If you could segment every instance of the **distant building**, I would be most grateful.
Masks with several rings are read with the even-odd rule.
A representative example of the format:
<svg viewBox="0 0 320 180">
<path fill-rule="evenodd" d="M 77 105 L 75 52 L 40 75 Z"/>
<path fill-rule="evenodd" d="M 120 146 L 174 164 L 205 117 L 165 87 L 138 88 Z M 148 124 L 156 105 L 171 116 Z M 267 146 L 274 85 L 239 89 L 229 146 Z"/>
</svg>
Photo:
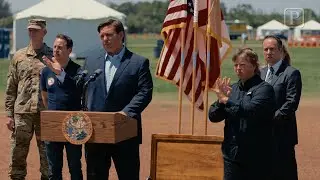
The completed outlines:
<svg viewBox="0 0 320 180">
<path fill-rule="evenodd" d="M 231 21 L 226 21 L 226 25 L 227 25 L 230 37 L 231 40 L 239 38 L 243 33 L 247 33 L 247 23 L 245 21 L 241 21 L 236 19 L 237 20 Z"/>
</svg>

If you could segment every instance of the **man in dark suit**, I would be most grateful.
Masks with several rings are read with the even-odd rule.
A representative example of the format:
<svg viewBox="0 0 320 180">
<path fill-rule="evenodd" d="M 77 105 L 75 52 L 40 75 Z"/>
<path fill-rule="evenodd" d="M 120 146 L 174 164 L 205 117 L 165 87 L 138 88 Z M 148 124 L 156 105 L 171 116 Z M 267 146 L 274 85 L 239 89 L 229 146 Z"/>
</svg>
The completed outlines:
<svg viewBox="0 0 320 180">
<path fill-rule="evenodd" d="M 89 111 L 112 112 L 119 112 L 125 115 L 133 118 L 137 120 L 138 130 L 137 128 L 138 136 L 115 144 L 103 144 L 87 143 L 85 147 L 86 152 L 87 172 L 87 180 L 104 180 L 108 179 L 109 173 L 109 169 L 111 165 L 111 158 L 113 159 L 119 180 L 139 180 L 140 163 L 139 152 L 139 145 L 142 141 L 141 113 L 151 101 L 152 97 L 153 85 L 152 79 L 149 68 L 149 60 L 130 51 L 124 46 L 125 36 L 124 27 L 120 21 L 113 19 L 109 19 L 99 25 L 97 29 L 103 46 L 103 49 L 94 57 L 88 57 L 83 68 L 87 70 L 91 75 L 96 69 L 101 69 L 103 72 L 97 79 L 89 84 L 87 92 L 87 105 Z"/>
<path fill-rule="evenodd" d="M 276 36 L 266 36 L 263 42 L 263 47 L 264 57 L 268 65 L 261 70 L 261 78 L 270 83 L 274 88 L 276 100 L 276 108 L 277 110 L 274 117 L 274 161 L 273 180 L 298 180 L 297 165 L 295 155 L 295 146 L 298 142 L 296 116 L 295 112 L 298 107 L 301 95 L 302 84 L 300 71 L 294 68 L 290 64 L 290 57 L 286 49 L 281 40 Z"/>
</svg>

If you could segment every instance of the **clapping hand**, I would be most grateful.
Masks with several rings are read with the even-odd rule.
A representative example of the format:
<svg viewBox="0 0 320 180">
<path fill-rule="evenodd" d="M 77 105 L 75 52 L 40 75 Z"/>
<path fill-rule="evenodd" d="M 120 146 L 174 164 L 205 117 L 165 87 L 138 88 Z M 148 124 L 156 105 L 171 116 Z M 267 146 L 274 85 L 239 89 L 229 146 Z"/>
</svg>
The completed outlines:
<svg viewBox="0 0 320 180">
<path fill-rule="evenodd" d="M 222 89 L 224 94 L 228 97 L 230 96 L 232 88 L 231 89 L 230 82 L 231 78 L 225 78 L 227 77 L 223 78 L 222 83 Z"/>
<path fill-rule="evenodd" d="M 55 74 L 60 75 L 61 71 L 62 73 L 62 68 L 60 63 L 54 58 L 56 57 L 54 57 L 51 59 L 47 58 L 49 57 L 44 56 L 42 57 L 43 59 L 46 63 L 47 67 L 49 67 Z"/>
<path fill-rule="evenodd" d="M 215 83 L 214 89 L 213 89 L 217 96 L 220 103 L 224 103 L 225 104 L 229 98 L 229 97 L 231 93 L 232 88 L 230 86 L 230 80 L 232 79 L 224 77 L 226 78 L 220 79 L 222 78 L 217 78 L 216 82 Z"/>
</svg>

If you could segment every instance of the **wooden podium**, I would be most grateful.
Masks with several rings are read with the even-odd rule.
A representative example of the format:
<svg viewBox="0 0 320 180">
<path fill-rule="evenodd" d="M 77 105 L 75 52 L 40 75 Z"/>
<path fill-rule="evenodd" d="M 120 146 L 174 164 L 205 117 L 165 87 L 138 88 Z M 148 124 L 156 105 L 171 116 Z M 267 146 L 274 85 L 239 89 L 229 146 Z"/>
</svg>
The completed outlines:
<svg viewBox="0 0 320 180">
<path fill-rule="evenodd" d="M 46 141 L 63 142 L 67 142 L 67 140 L 64 136 L 62 132 L 62 127 L 63 121 L 66 117 L 72 113 L 82 113 L 86 115 L 90 118 L 92 125 L 92 133 L 91 138 L 86 142 L 93 143 L 117 143 L 121 141 L 129 139 L 133 137 L 137 136 L 137 120 L 131 118 L 119 113 L 107 112 L 78 111 L 41 111 L 41 118 L 40 122 L 41 126 L 41 140 Z"/>
<path fill-rule="evenodd" d="M 223 137 L 215 136 L 200 136 L 176 134 L 177 135 L 159 134 L 152 134 L 151 160 L 150 175 L 149 179 L 154 180 L 223 180 L 223 161 L 221 149 L 221 144 L 223 140 Z"/>
</svg>

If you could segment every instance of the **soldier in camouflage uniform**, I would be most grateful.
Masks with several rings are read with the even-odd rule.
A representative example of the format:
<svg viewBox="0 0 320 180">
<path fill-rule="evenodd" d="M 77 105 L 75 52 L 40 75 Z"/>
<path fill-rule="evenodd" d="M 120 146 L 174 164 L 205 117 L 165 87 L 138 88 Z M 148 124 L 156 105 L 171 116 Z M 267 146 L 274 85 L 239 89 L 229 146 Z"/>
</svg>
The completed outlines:
<svg viewBox="0 0 320 180">
<path fill-rule="evenodd" d="M 28 29 L 30 40 L 30 44 L 26 47 L 16 52 L 10 64 L 9 68 L 7 84 L 5 95 L 5 107 L 8 119 L 7 125 L 8 129 L 12 131 L 11 140 L 11 155 L 9 169 L 9 178 L 13 180 L 24 180 L 27 173 L 26 162 L 27 157 L 31 140 L 35 131 L 40 157 L 40 164 L 41 180 L 48 179 L 48 165 L 44 143 L 40 141 L 40 112 L 44 107 L 41 99 L 39 83 L 40 73 L 45 66 L 42 56 L 47 56 L 52 57 L 53 50 L 42 41 L 47 32 L 46 29 L 46 21 L 41 19 L 33 19 L 29 21 Z"/>
</svg>

